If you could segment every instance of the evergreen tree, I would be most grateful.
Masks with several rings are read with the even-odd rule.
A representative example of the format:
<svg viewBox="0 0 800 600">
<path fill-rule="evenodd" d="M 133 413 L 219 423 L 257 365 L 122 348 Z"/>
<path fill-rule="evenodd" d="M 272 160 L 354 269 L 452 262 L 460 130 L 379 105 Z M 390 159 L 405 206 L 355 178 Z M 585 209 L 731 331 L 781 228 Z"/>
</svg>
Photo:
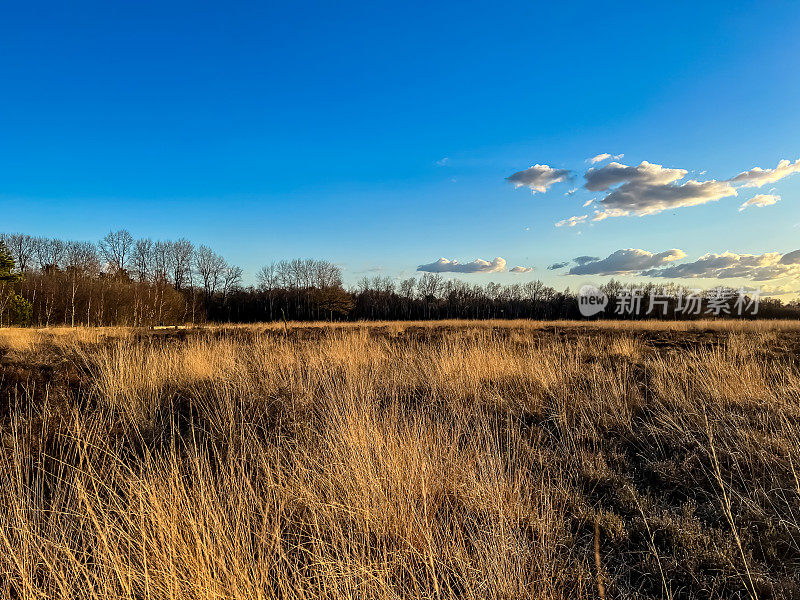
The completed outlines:
<svg viewBox="0 0 800 600">
<path fill-rule="evenodd" d="M 13 272 L 15 264 L 13 258 L 3 242 L 0 239 L 0 282 L 10 282 L 17 281 L 21 277 Z"/>
<path fill-rule="evenodd" d="M 15 263 L 4 243 L 0 239 L 0 327 L 4 324 L 17 325 L 28 325 L 31 319 L 32 311 L 32 306 L 29 301 L 15 293 L 12 284 L 22 278 L 20 274 L 14 272 Z"/>
</svg>

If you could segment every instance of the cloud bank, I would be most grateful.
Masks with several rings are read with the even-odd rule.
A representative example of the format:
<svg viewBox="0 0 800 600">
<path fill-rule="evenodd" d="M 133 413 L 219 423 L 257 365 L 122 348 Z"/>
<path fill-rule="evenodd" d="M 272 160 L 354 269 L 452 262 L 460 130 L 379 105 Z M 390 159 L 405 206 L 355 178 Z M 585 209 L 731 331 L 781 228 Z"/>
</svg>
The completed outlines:
<svg viewBox="0 0 800 600">
<path fill-rule="evenodd" d="M 761 287 L 761 296 L 777 296 L 795 294 L 800 294 L 800 289 L 793 287 L 784 285 L 778 286 L 773 286 L 767 285 Z"/>
<path fill-rule="evenodd" d="M 708 253 L 693 261 L 671 265 L 687 256 L 681 249 L 672 249 L 657 253 L 639 249 L 628 248 L 618 250 L 605 258 L 586 256 L 579 256 L 570 261 L 550 265 L 548 269 L 553 270 L 567 267 L 570 264 L 574 264 L 567 274 L 572 275 L 636 275 L 648 277 L 678 279 L 726 279 L 737 278 L 762 281 L 791 277 L 800 279 L 800 249 L 787 253 L 771 252 L 760 254 L 739 254 L 730 252 L 716 253 Z"/>
<path fill-rule="evenodd" d="M 511 273 L 526 273 L 530 272 L 534 270 L 533 267 L 516 266 L 511 269 L 510 270 Z"/>
<path fill-rule="evenodd" d="M 706 278 L 711 279 L 744 278 L 756 281 L 762 281 L 800 275 L 800 250 L 781 255 L 777 252 L 771 252 L 760 254 L 741 254 L 726 252 L 719 254 L 709 253 L 692 262 L 671 266 L 666 268 L 646 270 L 640 273 L 645 276 L 667 278 Z"/>
<path fill-rule="evenodd" d="M 672 249 L 659 253 L 652 253 L 645 250 L 629 248 L 616 251 L 604 259 L 593 257 L 578 257 L 574 260 L 577 264 L 569 270 L 568 275 L 615 275 L 640 273 L 644 270 L 660 266 L 664 264 L 684 258 L 686 254 L 678 249 Z"/>
<path fill-rule="evenodd" d="M 800 171 L 800 158 L 793 162 L 786 159 L 780 160 L 775 168 L 766 169 L 755 167 L 726 180 L 708 179 L 685 179 L 690 171 L 680 168 L 672 168 L 644 161 L 637 165 L 627 165 L 616 161 L 624 155 L 613 156 L 609 153 L 602 153 L 586 160 L 593 165 L 612 159 L 612 161 L 602 166 L 592 166 L 584 173 L 585 189 L 592 192 L 604 192 L 605 196 L 596 202 L 596 210 L 591 220 L 595 222 L 614 217 L 651 215 L 678 208 L 701 205 L 738 195 L 738 189 L 758 187 L 778 181 Z M 517 187 L 528 187 L 535 193 L 544 193 L 555 183 L 566 180 L 571 174 L 568 169 L 556 169 L 544 164 L 538 164 L 505 178 Z M 752 206 L 760 207 L 768 206 L 778 201 L 780 197 L 764 193 L 740 205 L 740 211 Z M 556 222 L 557 227 L 573 227 L 586 221 L 582 216 L 575 216 Z M 707 171 L 700 171 L 700 177 Z M 583 206 L 591 204 L 588 200 Z"/>
<path fill-rule="evenodd" d="M 432 263 L 417 266 L 417 271 L 436 273 L 452 272 L 457 273 L 487 273 L 502 272 L 506 271 L 506 261 L 500 257 L 496 257 L 492 262 L 480 259 L 465 263 L 459 263 L 458 261 L 442 258 Z"/>
<path fill-rule="evenodd" d="M 640 216 L 654 214 L 679 207 L 699 205 L 726 197 L 737 195 L 736 189 L 728 182 L 713 180 L 701 181 L 691 180 L 678 184 L 688 173 L 686 169 L 669 168 L 644 161 L 637 166 L 629 166 L 616 162 L 612 162 L 602 167 L 589 169 L 584 175 L 586 182 L 584 187 L 590 191 L 608 191 L 607 195 L 597 203 L 600 207 L 593 220 L 598 221 L 611 217 L 626 216 L 632 214 Z"/>
</svg>

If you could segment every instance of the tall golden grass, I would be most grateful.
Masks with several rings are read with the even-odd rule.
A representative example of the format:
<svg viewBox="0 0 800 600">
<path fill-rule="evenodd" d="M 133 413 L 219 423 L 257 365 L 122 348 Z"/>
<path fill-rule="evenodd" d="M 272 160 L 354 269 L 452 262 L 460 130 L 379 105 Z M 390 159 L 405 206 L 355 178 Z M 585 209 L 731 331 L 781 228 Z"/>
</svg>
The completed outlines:
<svg viewBox="0 0 800 600">
<path fill-rule="evenodd" d="M 780 322 L 599 324 L 503 322 L 448 322 L 216 327 L 164 334 L 126 330 L 2 330 L 4 417 L 0 461 L 0 595 L 5 598 L 147 599 L 376 598 L 457 598 L 730 597 L 798 597 L 800 564 L 800 324 Z"/>
</svg>

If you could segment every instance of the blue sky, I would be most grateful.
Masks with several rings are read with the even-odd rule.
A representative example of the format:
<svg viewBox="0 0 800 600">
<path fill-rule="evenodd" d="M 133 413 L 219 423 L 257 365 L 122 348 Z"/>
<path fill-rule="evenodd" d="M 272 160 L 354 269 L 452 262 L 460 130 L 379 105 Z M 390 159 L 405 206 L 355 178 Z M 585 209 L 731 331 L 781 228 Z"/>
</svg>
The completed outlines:
<svg viewBox="0 0 800 600">
<path fill-rule="evenodd" d="M 508 265 L 535 266 L 530 273 L 492 272 L 457 274 L 466 280 L 512 282 L 540 278 L 559 288 L 609 278 L 607 271 L 641 280 L 644 266 L 663 268 L 697 261 L 702 255 L 731 253 L 712 269 L 686 267 L 687 281 L 707 286 L 721 272 L 734 285 L 765 276 L 759 268 L 781 265 L 764 284 L 800 289 L 793 261 L 780 257 L 800 248 L 800 174 L 791 174 L 757 187 L 731 183 L 737 194 L 697 205 L 593 221 L 604 200 L 615 188 L 593 193 L 582 187 L 590 156 L 625 154 L 615 161 L 634 168 L 643 161 L 688 172 L 666 186 L 676 187 L 691 179 L 724 181 L 753 168 L 775 169 L 780 160 L 800 158 L 800 5 L 795 2 L 676 2 L 649 8 L 642 3 L 342 3 L 29 2 L 5 7 L 0 26 L 0 230 L 96 241 L 111 229 L 126 227 L 136 236 L 189 239 L 210 245 L 251 274 L 263 263 L 290 257 L 323 257 L 344 265 L 349 282 L 369 271 L 404 277 L 441 257 L 461 263 L 502 257 Z M 662 260 L 637 253 L 620 268 L 613 259 L 584 276 L 546 268 L 585 255 L 603 259 L 624 248 L 655 254 L 678 248 L 686 257 Z M 551 184 L 543 194 L 510 184 L 505 178 L 538 164 L 569 171 L 570 180 Z M 740 204 L 759 194 L 781 198 L 775 204 L 739 210 Z M 587 215 L 576 227 L 555 226 L 561 219 Z"/>
</svg>

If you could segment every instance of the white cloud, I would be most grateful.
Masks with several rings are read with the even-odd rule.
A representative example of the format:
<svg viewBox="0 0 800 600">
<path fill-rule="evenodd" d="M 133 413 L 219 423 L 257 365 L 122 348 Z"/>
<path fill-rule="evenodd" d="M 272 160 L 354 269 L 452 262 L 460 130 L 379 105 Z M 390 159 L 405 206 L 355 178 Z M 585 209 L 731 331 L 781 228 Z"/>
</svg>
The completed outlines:
<svg viewBox="0 0 800 600">
<path fill-rule="evenodd" d="M 592 204 L 595 200 L 595 198 L 591 198 L 593 199 L 590 199 L 585 202 L 584 201 L 583 207 L 586 207 Z"/>
<path fill-rule="evenodd" d="M 629 211 L 620 209 L 607 209 L 602 211 L 595 211 L 594 218 L 593 216 L 592 221 L 601 221 L 608 218 L 613 217 L 617 217 L 629 215 Z"/>
<path fill-rule="evenodd" d="M 616 161 L 624 155 L 613 156 L 609 153 L 602 153 L 586 160 L 593 165 L 611 159 L 607 164 L 590 168 L 584 173 L 586 191 L 605 192 L 604 198 L 594 200 L 596 209 L 591 221 L 600 221 L 608 218 L 634 215 L 643 216 L 683 207 L 702 205 L 725 198 L 738 196 L 738 188 L 759 187 L 779 180 L 800 171 L 800 159 L 793 162 L 784 159 L 773 169 L 764 169 L 757 167 L 726 180 L 699 180 L 707 171 L 701 171 L 696 179 L 685 179 L 689 171 L 679 168 L 670 168 L 643 160 L 639 165 L 631 166 Z M 554 169 L 546 165 L 537 165 L 506 178 L 517 187 L 527 186 L 534 192 L 545 192 L 552 185 L 569 177 L 570 173 L 567 169 Z M 740 211 L 752 206 L 762 207 L 774 204 L 780 200 L 780 196 L 769 194 L 758 195 L 740 206 Z M 585 221 L 586 217 L 574 216 L 555 223 L 559 227 L 573 227 Z M 583 207 L 591 205 L 593 201 L 587 201 Z"/>
<path fill-rule="evenodd" d="M 555 223 L 555 227 L 573 227 L 584 222 L 588 217 L 588 215 L 584 215 L 580 216 L 573 216 Z"/>
<path fill-rule="evenodd" d="M 446 157 L 446 156 L 441 159 L 436 161 L 435 165 L 439 166 L 443 166 L 447 165 L 450 160 L 449 157 Z"/>
<path fill-rule="evenodd" d="M 629 166 L 616 162 L 612 162 L 602 167 L 589 169 L 584 176 L 586 180 L 585 188 L 591 191 L 604 191 L 615 185 L 626 182 L 647 185 L 664 185 L 683 178 L 689 172 L 683 169 L 677 169 L 665 168 L 661 165 L 651 163 L 644 161 L 637 166 Z"/>
<path fill-rule="evenodd" d="M 738 194 L 730 183 L 713 180 L 703 181 L 689 180 L 681 184 L 675 183 L 687 176 L 688 170 L 666 167 L 644 161 L 637 166 L 629 166 L 616 162 L 612 162 L 602 167 L 589 169 L 584 176 L 586 180 L 585 188 L 591 191 L 606 191 L 615 186 L 599 203 L 604 209 L 595 214 L 593 220 L 597 221 L 612 217 L 626 216 L 632 214 L 641 216 L 656 213 L 675 208 L 702 204 Z"/>
<path fill-rule="evenodd" d="M 417 267 L 417 271 L 440 273 L 445 272 L 468 273 L 485 273 L 502 272 L 506 271 L 506 261 L 500 257 L 496 257 L 493 261 L 489 261 L 478 259 L 468 263 L 459 263 L 458 261 L 441 258 L 433 263 L 420 265 Z"/>
<path fill-rule="evenodd" d="M 652 253 L 645 250 L 629 248 L 618 250 L 604 259 L 598 259 L 594 257 L 577 257 L 574 261 L 578 264 L 570 269 L 569 275 L 615 275 L 640 273 L 644 270 L 654 268 L 670 262 L 682 259 L 687 255 L 680 249 L 672 249 L 659 253 Z"/>
<path fill-rule="evenodd" d="M 599 162 L 601 162 L 607 159 L 611 158 L 611 154 L 607 153 L 601 153 L 587 160 L 592 164 L 595 164 Z"/>
<path fill-rule="evenodd" d="M 568 271 L 568 275 L 636 275 L 650 277 L 677 279 L 728 279 L 737 278 L 762 281 L 790 278 L 794 280 L 800 280 L 800 249 L 787 253 L 771 252 L 760 254 L 740 254 L 729 252 L 717 253 L 708 253 L 693 261 L 680 264 L 668 264 L 685 258 L 686 254 L 677 248 L 658 253 L 652 253 L 644 250 L 628 248 L 616 251 L 604 259 L 590 256 L 579 256 L 568 262 L 558 263 L 548 266 L 550 270 L 565 268 L 571 261 L 575 265 Z M 792 290 L 787 287 L 785 293 L 800 293 L 800 290 Z"/>
<path fill-rule="evenodd" d="M 544 193 L 550 187 L 556 183 L 564 181 L 569 177 L 569 170 L 552 168 L 547 165 L 536 164 L 528 169 L 517 172 L 506 178 L 506 180 L 513 184 L 515 188 L 523 187 L 527 187 L 531 189 L 533 193 L 539 192 Z"/>
<path fill-rule="evenodd" d="M 516 266 L 511 269 L 510 270 L 511 273 L 526 273 L 530 272 L 534 270 L 533 267 Z"/>
<path fill-rule="evenodd" d="M 800 172 L 800 158 L 793 163 L 785 159 L 778 162 L 777 168 L 771 169 L 764 169 L 757 167 L 741 173 L 729 180 L 734 183 L 740 184 L 744 187 L 760 187 L 766 184 L 775 182 L 796 172 Z"/>
<path fill-rule="evenodd" d="M 617 212 L 607 216 L 620 216 L 628 213 L 632 213 L 640 216 L 659 213 L 663 211 L 680 207 L 695 206 L 718 200 L 725 197 L 736 196 L 738 192 L 728 183 L 714 180 L 702 181 L 690 180 L 680 185 L 669 184 L 665 185 L 652 185 L 629 183 L 620 186 L 600 201 L 601 205 Z"/>
<path fill-rule="evenodd" d="M 726 252 L 719 254 L 709 253 L 692 262 L 681 264 L 659 269 L 653 269 L 640 273 L 647 276 L 667 278 L 709 278 L 714 279 L 737 278 L 744 278 L 759 281 L 800 276 L 800 250 L 781 255 L 777 252 L 771 252 L 760 254 L 741 254 Z"/>
<path fill-rule="evenodd" d="M 595 164 L 601 162 L 608 159 L 619 159 L 625 156 L 623 154 L 613 155 L 613 156 L 609 153 L 601 153 L 587 160 L 588 163 Z"/>
<path fill-rule="evenodd" d="M 740 212 L 751 206 L 758 207 L 764 207 L 772 205 L 780 201 L 781 197 L 777 195 L 765 194 L 759 194 L 744 202 L 739 209 Z"/>
</svg>

